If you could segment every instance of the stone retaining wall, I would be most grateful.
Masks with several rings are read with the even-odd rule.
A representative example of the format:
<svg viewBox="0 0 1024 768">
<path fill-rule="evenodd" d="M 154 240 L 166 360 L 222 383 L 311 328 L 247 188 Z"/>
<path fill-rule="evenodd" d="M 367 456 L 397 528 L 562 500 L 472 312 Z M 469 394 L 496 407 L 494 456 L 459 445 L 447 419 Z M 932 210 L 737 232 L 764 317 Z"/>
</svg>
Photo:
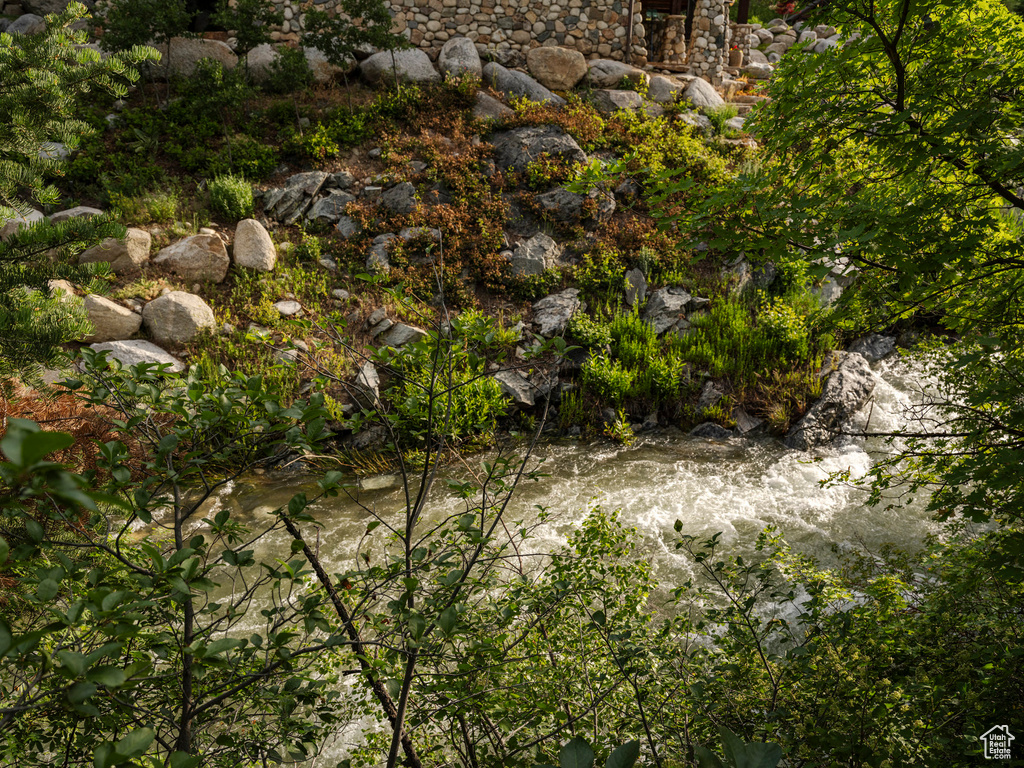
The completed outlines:
<svg viewBox="0 0 1024 768">
<path fill-rule="evenodd" d="M 489 49 L 522 51 L 544 45 L 555 45 L 576 50 L 590 58 L 624 59 L 629 29 L 629 0 L 556 0 L 550 3 L 539 0 L 389 0 L 397 31 L 405 35 L 413 45 L 434 53 L 451 37 L 464 36 Z M 275 41 L 297 43 L 301 27 L 300 0 L 273 0 L 286 16 L 282 27 L 273 33 Z M 647 61 L 647 45 L 640 6 L 637 1 L 633 21 L 632 59 L 634 64 L 642 66 Z M 337 6 L 337 0 L 314 0 L 318 8 L 331 10 Z"/>
</svg>

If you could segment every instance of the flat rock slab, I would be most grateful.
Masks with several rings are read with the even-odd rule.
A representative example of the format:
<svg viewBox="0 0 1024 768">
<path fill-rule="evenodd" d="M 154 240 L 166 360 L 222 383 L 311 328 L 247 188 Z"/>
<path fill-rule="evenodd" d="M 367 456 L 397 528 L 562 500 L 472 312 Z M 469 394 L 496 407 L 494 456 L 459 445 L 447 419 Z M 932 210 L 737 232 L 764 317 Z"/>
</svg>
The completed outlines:
<svg viewBox="0 0 1024 768">
<path fill-rule="evenodd" d="M 570 163 L 584 163 L 588 158 L 574 139 L 557 126 L 551 125 L 542 126 L 526 126 L 495 134 L 491 140 L 494 150 L 495 161 L 499 169 L 511 168 L 518 172 L 525 172 L 530 163 L 545 155 L 551 158 Z"/>
<path fill-rule="evenodd" d="M 394 84 L 396 77 L 400 82 L 415 83 L 424 83 L 441 81 L 441 76 L 435 69 L 426 53 L 419 49 L 404 49 L 406 50 L 384 51 L 373 54 L 361 63 L 360 70 L 364 78 L 372 85 L 387 86 Z"/>
<path fill-rule="evenodd" d="M 149 232 L 136 228 L 129 228 L 124 239 L 107 238 L 98 245 L 88 249 L 79 255 L 79 264 L 107 262 L 116 275 L 131 275 L 139 273 L 143 265 L 149 261 L 152 238 Z"/>
<path fill-rule="evenodd" d="M 490 62 L 483 69 L 483 82 L 508 97 L 521 97 L 533 102 L 555 106 L 562 106 L 566 104 L 565 99 L 553 93 L 528 75 L 514 70 L 507 69 L 498 63 Z"/>
<path fill-rule="evenodd" d="M 154 264 L 168 267 L 175 275 L 189 280 L 208 281 L 219 283 L 225 279 L 230 265 L 230 261 L 223 241 L 217 235 L 195 235 L 168 246 L 158 252 L 152 260 Z"/>
<path fill-rule="evenodd" d="M 550 295 L 535 302 L 533 306 L 533 320 L 539 327 L 540 335 L 548 338 L 563 334 L 572 315 L 582 305 L 578 297 L 579 289 L 570 288 L 559 293 Z"/>
<path fill-rule="evenodd" d="M 107 352 L 108 359 L 117 360 L 125 369 L 143 363 L 170 364 L 169 373 L 180 373 L 186 368 L 180 361 L 172 356 L 163 349 L 148 341 L 141 340 L 115 341 L 93 344 L 89 347 L 97 352 Z"/>
</svg>

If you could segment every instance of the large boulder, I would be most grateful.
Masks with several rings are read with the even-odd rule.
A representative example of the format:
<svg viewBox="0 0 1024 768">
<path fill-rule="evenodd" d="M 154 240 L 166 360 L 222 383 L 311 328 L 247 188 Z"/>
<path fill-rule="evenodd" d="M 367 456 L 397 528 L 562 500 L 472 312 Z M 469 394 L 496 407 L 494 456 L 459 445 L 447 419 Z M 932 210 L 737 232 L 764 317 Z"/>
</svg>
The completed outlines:
<svg viewBox="0 0 1024 768">
<path fill-rule="evenodd" d="M 548 192 L 536 196 L 535 200 L 547 218 L 557 222 L 575 224 L 587 221 L 605 221 L 614 213 L 616 205 L 614 196 L 594 188 L 587 194 L 574 193 L 561 186 Z"/>
<path fill-rule="evenodd" d="M 525 172 L 530 163 L 535 161 L 543 155 L 567 162 L 584 163 L 587 159 L 586 155 L 573 138 L 556 125 L 520 127 L 494 135 L 491 140 L 494 150 L 495 162 L 500 169 L 511 168 L 518 172 Z"/>
<path fill-rule="evenodd" d="M 653 101 L 660 104 L 673 104 L 685 90 L 686 85 L 676 80 L 666 76 L 656 75 L 651 78 L 648 90 L 648 97 Z"/>
<path fill-rule="evenodd" d="M 897 341 L 895 337 L 872 333 L 857 340 L 848 348 L 848 352 L 859 354 L 869 362 L 877 362 L 891 355 L 896 349 Z"/>
<path fill-rule="evenodd" d="M 90 342 L 99 342 L 116 341 L 128 339 L 137 333 L 142 323 L 142 317 L 136 313 L 123 306 L 103 297 L 90 294 L 85 297 L 83 302 L 85 310 L 93 330 L 83 341 Z"/>
<path fill-rule="evenodd" d="M 44 18 L 38 15 L 29 13 L 30 14 L 24 14 L 9 24 L 7 28 L 6 32 L 10 34 L 15 34 L 32 35 L 41 33 L 45 31 L 46 27 Z"/>
<path fill-rule="evenodd" d="M 246 56 L 245 63 L 250 77 L 256 82 L 262 82 L 268 79 L 278 58 L 277 47 L 269 43 L 264 43 L 250 50 Z"/>
<path fill-rule="evenodd" d="M 441 78 L 426 53 L 419 49 L 405 49 L 407 50 L 385 51 L 374 54 L 360 63 L 360 70 L 364 78 L 373 85 L 387 86 L 394 83 L 396 77 L 400 82 L 417 83 L 438 82 Z"/>
<path fill-rule="evenodd" d="M 503 103 L 483 91 L 479 91 L 476 97 L 476 101 L 472 113 L 473 118 L 486 121 L 495 120 L 502 120 L 513 115 L 514 111 Z"/>
<path fill-rule="evenodd" d="M 178 360 L 159 347 L 146 340 L 136 340 L 132 341 L 116 341 L 92 344 L 90 348 L 97 352 L 108 352 L 107 358 L 116 360 L 125 368 L 144 363 L 170 364 L 169 372 L 176 373 L 183 371 L 185 366 Z"/>
<path fill-rule="evenodd" d="M 619 88 L 624 79 L 634 85 L 643 87 L 649 83 L 650 78 L 648 74 L 642 70 L 619 61 L 600 59 L 589 61 L 588 68 L 588 78 L 591 85 L 598 88 Z"/>
<path fill-rule="evenodd" d="M 690 82 L 684 93 L 684 97 L 696 108 L 704 111 L 718 109 L 725 105 L 725 101 L 712 85 L 703 79 L 697 78 Z"/>
<path fill-rule="evenodd" d="M 455 76 L 470 75 L 478 78 L 482 77 L 482 62 L 474 42 L 464 37 L 455 37 L 448 40 L 442 47 L 438 55 L 437 64 L 442 76 L 450 75 Z"/>
<path fill-rule="evenodd" d="M 98 245 L 83 252 L 79 257 L 79 264 L 109 262 L 111 271 L 118 275 L 133 275 L 139 273 L 143 264 L 148 263 L 152 239 L 150 233 L 139 228 L 129 228 L 124 239 L 107 238 Z"/>
<path fill-rule="evenodd" d="M 201 38 L 189 38 L 175 37 L 170 40 L 169 48 L 167 43 L 153 46 L 161 53 L 161 58 L 157 71 L 164 76 L 171 75 L 188 78 L 194 74 L 201 60 L 210 59 L 220 63 L 226 69 L 233 69 L 238 63 L 238 57 L 226 43 L 216 40 Z"/>
<path fill-rule="evenodd" d="M 354 71 L 357 65 L 356 59 L 346 59 L 345 66 L 339 66 L 329 62 L 324 53 L 313 47 L 304 47 L 303 51 L 305 58 L 314 79 L 318 83 L 329 83 Z"/>
<path fill-rule="evenodd" d="M 512 274 L 519 277 L 541 275 L 545 270 L 555 266 L 562 253 L 562 248 L 550 237 L 543 233 L 539 233 L 522 243 L 507 257 L 510 263 Z"/>
<path fill-rule="evenodd" d="M 246 219 L 239 222 L 236 228 L 234 237 L 233 252 L 234 263 L 238 266 L 261 272 L 269 272 L 273 270 L 276 264 L 277 253 L 273 242 L 268 232 L 261 223 L 253 219 Z"/>
<path fill-rule="evenodd" d="M 150 335 L 158 343 L 170 345 L 180 345 L 189 341 L 203 329 L 217 327 L 213 311 L 203 299 L 196 295 L 174 290 L 146 304 L 143 310 L 142 318 Z"/>
<path fill-rule="evenodd" d="M 586 75 L 588 70 L 586 60 L 580 52 L 554 46 L 533 48 L 527 54 L 527 67 L 535 79 L 543 86 L 554 91 L 567 91 L 575 87 Z"/>
<path fill-rule="evenodd" d="M 168 267 L 175 275 L 188 280 L 209 281 L 219 283 L 225 279 L 230 265 L 230 261 L 223 241 L 215 235 L 194 235 L 161 249 L 153 259 L 153 264 Z"/>
<path fill-rule="evenodd" d="M 489 62 L 483 69 L 483 82 L 508 97 L 522 97 L 534 102 L 556 106 L 560 106 L 566 103 L 564 99 L 556 95 L 532 78 L 524 73 L 508 69 L 495 62 Z"/>
<path fill-rule="evenodd" d="M 298 222 L 306 212 L 314 199 L 331 175 L 322 171 L 311 171 L 292 175 L 285 183 L 284 187 L 267 190 L 263 196 L 264 212 L 271 218 L 288 225 L 292 225 Z"/>
<path fill-rule="evenodd" d="M 41 211 L 36 210 L 32 210 L 24 215 L 19 215 L 1 222 L 0 231 L 0 240 L 5 241 L 20 230 L 42 221 L 46 218 Z"/>
<path fill-rule="evenodd" d="M 620 110 L 639 111 L 643 106 L 643 100 L 640 94 L 631 90 L 595 89 L 590 96 L 595 107 L 602 115 L 609 116 Z"/>
<path fill-rule="evenodd" d="M 863 356 L 855 353 L 833 352 L 833 359 L 819 375 L 828 375 L 819 401 L 814 403 L 803 418 L 788 432 L 783 441 L 788 447 L 800 450 L 808 450 L 828 443 L 840 433 L 843 423 L 848 421 L 867 401 L 875 386 L 876 381 L 869 364 Z"/>
<path fill-rule="evenodd" d="M 556 294 L 552 294 L 537 301 L 533 306 L 533 322 L 539 326 L 539 333 L 547 339 L 564 333 L 569 320 L 575 311 L 580 308 L 582 302 L 578 299 L 579 289 L 570 288 Z"/>
<path fill-rule="evenodd" d="M 50 14 L 60 13 L 64 11 L 73 0 L 23 0 L 20 4 L 26 13 L 36 14 L 44 17 Z M 91 7 L 94 4 L 90 1 L 87 5 Z"/>
<path fill-rule="evenodd" d="M 505 370 L 494 374 L 494 379 L 498 383 L 503 395 L 510 399 L 515 405 L 521 408 L 530 408 L 535 405 L 537 392 L 532 383 L 519 372 L 512 370 Z"/>
<path fill-rule="evenodd" d="M 78 206 L 73 208 L 60 211 L 50 215 L 48 220 L 53 224 L 57 224 L 75 218 L 90 218 L 94 216 L 102 215 L 103 211 L 92 207 L 84 206 Z"/>
</svg>

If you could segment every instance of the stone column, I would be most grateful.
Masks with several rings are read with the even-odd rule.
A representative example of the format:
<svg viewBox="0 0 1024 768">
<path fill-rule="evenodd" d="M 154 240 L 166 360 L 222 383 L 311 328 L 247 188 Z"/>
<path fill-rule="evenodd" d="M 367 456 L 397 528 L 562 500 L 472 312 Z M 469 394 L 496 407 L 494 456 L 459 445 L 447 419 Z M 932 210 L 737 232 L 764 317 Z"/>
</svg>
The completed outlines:
<svg viewBox="0 0 1024 768">
<path fill-rule="evenodd" d="M 728 62 L 730 35 L 729 13 L 731 2 L 727 0 L 699 0 L 694 18 L 689 51 L 688 62 L 694 73 L 715 85 L 721 84 L 724 74 L 724 69 Z"/>
<path fill-rule="evenodd" d="M 682 64 L 686 62 L 687 56 L 687 47 L 685 33 L 685 25 L 686 17 L 682 15 L 659 16 L 655 27 L 652 31 L 651 60 L 655 62 Z"/>
</svg>

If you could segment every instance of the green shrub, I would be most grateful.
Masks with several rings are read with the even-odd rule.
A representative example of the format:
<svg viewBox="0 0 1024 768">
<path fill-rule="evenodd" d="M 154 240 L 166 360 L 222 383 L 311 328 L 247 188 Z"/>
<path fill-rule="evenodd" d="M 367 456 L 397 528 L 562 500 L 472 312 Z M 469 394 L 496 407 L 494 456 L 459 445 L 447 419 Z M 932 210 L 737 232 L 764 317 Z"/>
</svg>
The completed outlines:
<svg viewBox="0 0 1024 768">
<path fill-rule="evenodd" d="M 605 402 L 617 406 L 621 404 L 632 392 L 633 386 L 636 379 L 636 372 L 625 367 L 620 361 L 603 354 L 590 358 L 582 368 L 582 382 L 584 387 Z"/>
<path fill-rule="evenodd" d="M 239 134 L 232 139 L 229 145 L 229 159 L 232 170 L 247 179 L 258 180 L 265 179 L 272 175 L 279 162 L 279 157 L 276 149 L 272 146 L 260 142 L 247 135 Z"/>
<path fill-rule="evenodd" d="M 269 74 L 261 86 L 264 91 L 271 94 L 289 94 L 304 90 L 313 83 L 313 74 L 310 69 L 303 50 L 282 46 L 278 48 L 278 55 L 271 64 Z"/>
<path fill-rule="evenodd" d="M 576 312 L 570 319 L 568 326 L 568 331 L 570 338 L 582 346 L 588 348 L 603 348 L 610 344 L 612 339 L 608 325 L 592 319 L 582 312 Z"/>
<path fill-rule="evenodd" d="M 726 123 L 739 114 L 736 106 L 732 104 L 725 104 L 725 105 L 712 109 L 705 110 L 705 114 L 711 122 L 717 134 L 722 135 L 726 135 L 729 131 Z"/>
<path fill-rule="evenodd" d="M 130 196 L 114 193 L 110 197 L 111 208 L 115 211 L 122 224 L 129 224 L 170 223 L 178 217 L 180 205 L 180 195 L 175 189 L 165 189 L 160 191 L 147 192 L 142 194 Z"/>
<path fill-rule="evenodd" d="M 213 211 L 226 220 L 237 222 L 243 219 L 252 217 L 254 210 L 254 200 L 251 186 L 243 178 L 229 175 L 216 177 L 209 185 L 210 203 Z"/>
<path fill-rule="evenodd" d="M 316 264 L 322 258 L 322 243 L 319 237 L 307 233 L 303 233 L 302 241 L 293 249 L 292 253 L 296 262 L 300 264 Z"/>
</svg>

